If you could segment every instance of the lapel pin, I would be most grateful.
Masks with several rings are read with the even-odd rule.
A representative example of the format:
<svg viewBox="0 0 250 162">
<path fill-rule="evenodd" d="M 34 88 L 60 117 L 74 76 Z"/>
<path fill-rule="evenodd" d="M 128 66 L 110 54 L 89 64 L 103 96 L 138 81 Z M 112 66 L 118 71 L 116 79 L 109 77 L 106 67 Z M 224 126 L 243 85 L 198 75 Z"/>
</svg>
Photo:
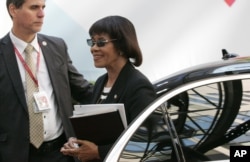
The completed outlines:
<svg viewBox="0 0 250 162">
<path fill-rule="evenodd" d="M 114 99 L 117 99 L 117 94 L 115 94 L 114 97 Z"/>
<path fill-rule="evenodd" d="M 48 42 L 44 41 L 42 42 L 43 46 L 46 46 L 48 44 L 46 43 Z"/>
</svg>

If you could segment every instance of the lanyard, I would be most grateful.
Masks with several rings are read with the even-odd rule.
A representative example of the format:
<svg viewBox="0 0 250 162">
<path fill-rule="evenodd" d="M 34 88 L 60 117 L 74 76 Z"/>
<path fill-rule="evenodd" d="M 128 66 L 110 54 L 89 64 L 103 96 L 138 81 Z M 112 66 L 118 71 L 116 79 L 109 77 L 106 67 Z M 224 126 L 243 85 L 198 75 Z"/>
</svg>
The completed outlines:
<svg viewBox="0 0 250 162">
<path fill-rule="evenodd" d="M 29 75 L 37 86 L 38 86 L 38 81 L 32 72 L 30 68 L 26 63 L 22 56 L 16 47 L 14 45 L 14 49 L 16 54 L 20 60 L 25 69 L 28 73 Z M 37 59 L 36 72 L 38 72 L 40 63 L 40 46 L 39 48 L 39 52 L 37 54 Z"/>
</svg>

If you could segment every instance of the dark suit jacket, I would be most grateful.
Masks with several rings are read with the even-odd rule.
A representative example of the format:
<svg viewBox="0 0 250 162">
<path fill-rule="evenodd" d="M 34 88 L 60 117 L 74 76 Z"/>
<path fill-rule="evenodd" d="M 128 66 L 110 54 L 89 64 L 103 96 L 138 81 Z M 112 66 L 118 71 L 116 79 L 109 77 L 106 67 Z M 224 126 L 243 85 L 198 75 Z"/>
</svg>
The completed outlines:
<svg viewBox="0 0 250 162">
<path fill-rule="evenodd" d="M 123 103 L 125 107 L 126 115 L 128 123 L 128 124 L 145 108 L 156 98 L 156 94 L 154 89 L 151 83 L 142 73 L 135 69 L 133 65 L 129 62 L 123 67 L 123 68 L 120 73 L 107 98 L 103 103 Z M 104 85 L 106 82 L 108 77 L 107 74 L 105 74 L 99 78 L 98 79 L 95 84 L 92 103 L 96 103 L 98 100 L 103 90 Z M 99 146 L 99 153 L 102 159 L 105 158 L 105 157 L 112 145 L 112 144 L 108 146 Z M 106 119 L 109 120 L 111 119 Z M 114 141 L 116 140 L 115 138 Z"/>
<path fill-rule="evenodd" d="M 28 110 L 26 102 L 24 89 L 22 83 L 14 50 L 9 34 L 8 34 L 0 40 L 0 162 L 28 162 L 29 140 L 29 123 Z M 53 88 L 60 115 L 67 137 L 74 136 L 73 130 L 69 121 L 68 117 L 72 115 L 72 101 L 71 94 L 73 95 L 74 99 L 88 102 L 91 94 L 91 86 L 75 68 L 72 64 L 72 62 L 67 52 L 67 48 L 65 43 L 62 39 L 38 34 L 38 40 L 45 59 Z"/>
</svg>

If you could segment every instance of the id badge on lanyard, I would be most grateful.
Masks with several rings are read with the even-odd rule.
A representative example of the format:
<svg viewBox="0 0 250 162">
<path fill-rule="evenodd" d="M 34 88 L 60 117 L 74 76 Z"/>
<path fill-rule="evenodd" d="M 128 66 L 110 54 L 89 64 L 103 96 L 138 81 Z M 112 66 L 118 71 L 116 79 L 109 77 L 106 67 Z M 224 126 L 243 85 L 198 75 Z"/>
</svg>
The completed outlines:
<svg viewBox="0 0 250 162">
<path fill-rule="evenodd" d="M 51 106 L 47 96 L 45 92 L 46 91 L 38 91 L 40 92 L 35 92 L 33 95 L 35 100 L 34 111 L 36 113 L 45 112 L 51 109 Z"/>
<path fill-rule="evenodd" d="M 46 91 L 40 91 L 39 89 L 39 92 L 35 92 L 33 95 L 35 101 L 33 107 L 34 107 L 34 111 L 35 113 L 39 113 L 47 111 L 51 109 L 51 104 L 50 106 L 49 100 L 45 92 Z M 38 81 L 32 73 L 32 72 L 28 66 L 27 65 L 25 61 L 22 56 L 14 44 L 15 53 L 18 57 L 23 65 L 25 69 L 29 74 L 32 79 L 37 86 L 38 86 Z M 37 71 L 39 71 L 40 57 L 40 48 L 38 53 L 37 60 Z"/>
</svg>

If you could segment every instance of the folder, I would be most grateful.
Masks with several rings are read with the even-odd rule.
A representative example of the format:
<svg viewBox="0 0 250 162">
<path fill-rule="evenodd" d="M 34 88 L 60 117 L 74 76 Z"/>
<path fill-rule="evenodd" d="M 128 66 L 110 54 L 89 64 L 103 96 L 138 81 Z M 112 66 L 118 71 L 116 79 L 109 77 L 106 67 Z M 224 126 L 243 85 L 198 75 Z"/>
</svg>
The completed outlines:
<svg viewBox="0 0 250 162">
<path fill-rule="evenodd" d="M 72 125 L 75 132 L 77 138 L 83 140 L 88 140 L 98 145 L 104 145 L 109 144 L 115 142 L 115 141 L 127 127 L 127 123 L 126 118 L 124 106 L 123 104 L 91 104 L 87 105 L 74 105 L 74 108 L 73 115 L 70 119 Z"/>
</svg>

